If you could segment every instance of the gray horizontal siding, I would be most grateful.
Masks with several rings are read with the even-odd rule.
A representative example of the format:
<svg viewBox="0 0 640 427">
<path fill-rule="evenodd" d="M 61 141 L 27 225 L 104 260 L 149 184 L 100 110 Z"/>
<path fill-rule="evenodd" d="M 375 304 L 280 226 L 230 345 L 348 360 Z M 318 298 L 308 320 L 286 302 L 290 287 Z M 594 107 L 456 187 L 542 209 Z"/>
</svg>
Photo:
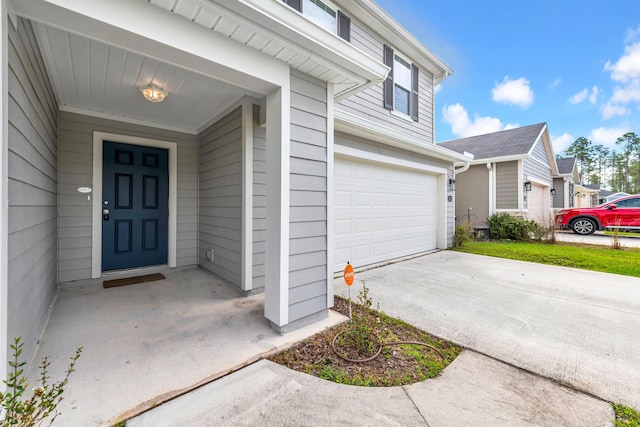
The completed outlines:
<svg viewBox="0 0 640 427">
<path fill-rule="evenodd" d="M 369 88 L 339 102 L 336 108 L 384 125 L 397 131 L 409 134 L 422 142 L 429 143 L 434 143 L 433 118 L 433 107 L 434 103 L 433 92 L 433 75 L 426 70 L 420 69 L 419 78 L 419 118 L 418 123 L 395 115 L 383 107 L 383 87 L 382 83 Z M 351 43 L 371 56 L 381 61 L 383 60 L 383 50 L 384 40 L 372 29 L 367 27 L 355 17 L 351 17 Z M 404 56 L 405 52 L 397 52 Z"/>
<path fill-rule="evenodd" d="M 552 175 L 551 170 L 542 139 L 539 139 L 535 146 L 530 158 L 523 160 L 523 172 L 525 176 L 533 178 L 551 185 L 552 183 Z"/>
<path fill-rule="evenodd" d="M 322 82 L 294 71 L 291 76 L 291 133 L 290 166 L 290 230 L 289 321 L 291 322 L 327 309 L 327 176 L 327 122 L 326 85 Z"/>
<path fill-rule="evenodd" d="M 59 186 L 59 282 L 65 282 L 90 278 L 92 261 L 91 257 L 92 233 L 92 201 L 85 195 L 78 193 L 77 188 L 83 186 L 92 187 L 93 173 L 93 132 L 97 131 L 173 142 L 177 142 L 177 198 L 177 266 L 197 265 L 197 240 L 195 234 L 197 230 L 197 145 L 195 135 L 191 135 L 123 122 L 62 111 L 60 114 Z"/>
<path fill-rule="evenodd" d="M 264 289 L 265 285 L 265 273 L 266 251 L 265 236 L 266 238 L 266 173 L 267 169 L 266 158 L 266 130 L 258 125 L 254 118 L 253 136 L 254 134 L 253 147 L 253 228 L 252 232 L 253 246 L 252 290 Z M 256 106 L 255 113 L 258 112 Z"/>
<path fill-rule="evenodd" d="M 21 337 L 24 345 L 23 357 L 29 360 L 34 352 L 47 317 L 48 308 L 54 297 L 57 278 L 56 273 L 57 263 L 56 238 L 57 220 L 57 142 L 58 110 L 56 102 L 30 22 L 19 19 L 17 29 L 11 25 L 7 25 L 9 36 L 8 53 L 8 199 L 8 338 Z"/>
<path fill-rule="evenodd" d="M 240 106 L 198 135 L 199 145 L 199 186 L 200 196 L 199 219 L 199 264 L 236 286 L 241 287 L 242 251 L 242 108 Z M 209 248 L 215 252 L 213 262 L 206 259 L 206 252 Z"/>
<path fill-rule="evenodd" d="M 496 163 L 496 209 L 518 209 L 518 161 L 512 161 L 510 162 Z"/>
<path fill-rule="evenodd" d="M 553 205 L 552 208 L 556 209 L 559 208 L 565 208 L 564 204 L 565 196 L 565 185 L 564 178 L 553 178 L 553 187 L 557 193 L 553 196 L 552 201 Z"/>
</svg>

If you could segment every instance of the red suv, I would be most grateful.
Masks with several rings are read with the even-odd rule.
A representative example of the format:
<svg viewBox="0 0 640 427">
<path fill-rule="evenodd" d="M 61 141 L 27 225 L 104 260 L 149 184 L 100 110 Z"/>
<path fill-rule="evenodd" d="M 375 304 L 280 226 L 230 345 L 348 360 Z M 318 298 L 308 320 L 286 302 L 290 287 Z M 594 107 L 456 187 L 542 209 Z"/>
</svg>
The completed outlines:
<svg viewBox="0 0 640 427">
<path fill-rule="evenodd" d="M 586 235 L 598 230 L 602 230 L 606 228 L 616 228 L 640 231 L 640 194 L 621 198 L 608 203 L 592 208 L 578 208 L 564 209 L 559 211 L 556 216 L 556 223 L 563 228 L 569 227 L 576 234 Z"/>
</svg>

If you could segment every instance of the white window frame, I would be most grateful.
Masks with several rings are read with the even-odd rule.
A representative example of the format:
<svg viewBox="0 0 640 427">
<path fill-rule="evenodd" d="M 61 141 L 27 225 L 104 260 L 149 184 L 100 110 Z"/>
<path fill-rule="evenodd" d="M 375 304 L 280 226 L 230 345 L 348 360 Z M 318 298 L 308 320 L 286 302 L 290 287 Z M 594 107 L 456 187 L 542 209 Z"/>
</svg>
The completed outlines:
<svg viewBox="0 0 640 427">
<path fill-rule="evenodd" d="M 412 121 L 411 114 L 412 78 L 412 62 L 408 60 L 404 56 L 399 54 L 394 49 L 393 68 L 394 66 L 393 91 L 393 109 L 392 111 Z M 396 100 L 396 88 L 399 87 L 407 92 L 407 112 L 401 111 L 397 109 Z M 398 81 L 397 74 L 398 66 L 405 66 L 408 70 L 408 87 Z"/>
<path fill-rule="evenodd" d="M 311 21 L 322 28 L 326 29 L 336 35 L 338 31 L 338 12 L 339 8 L 332 3 L 328 1 L 324 0 L 302 0 L 302 14 Z M 307 8 L 308 5 L 313 5 L 318 9 L 327 12 L 319 5 L 322 5 L 329 9 L 334 13 L 333 20 L 333 28 L 326 27 L 323 23 L 313 19 L 313 16 L 308 13 Z"/>
</svg>

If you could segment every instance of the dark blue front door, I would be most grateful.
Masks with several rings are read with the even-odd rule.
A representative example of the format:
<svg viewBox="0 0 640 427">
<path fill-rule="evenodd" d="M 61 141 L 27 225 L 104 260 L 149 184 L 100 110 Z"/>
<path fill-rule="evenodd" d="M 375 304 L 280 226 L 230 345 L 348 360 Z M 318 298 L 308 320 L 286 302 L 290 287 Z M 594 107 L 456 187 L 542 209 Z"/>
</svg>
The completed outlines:
<svg viewBox="0 0 640 427">
<path fill-rule="evenodd" d="M 167 263 L 168 233 L 168 150 L 120 143 L 109 142 L 105 141 L 103 145 L 102 266 L 102 271 L 140 267 Z"/>
</svg>

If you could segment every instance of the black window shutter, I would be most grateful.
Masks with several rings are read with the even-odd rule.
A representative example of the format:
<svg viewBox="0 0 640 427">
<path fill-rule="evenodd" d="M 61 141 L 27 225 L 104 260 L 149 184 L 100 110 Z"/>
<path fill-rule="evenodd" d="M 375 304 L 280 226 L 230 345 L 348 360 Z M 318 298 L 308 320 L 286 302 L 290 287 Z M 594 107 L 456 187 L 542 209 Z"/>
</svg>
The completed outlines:
<svg viewBox="0 0 640 427">
<path fill-rule="evenodd" d="M 350 42 L 350 18 L 345 15 L 340 11 L 338 11 L 337 26 L 338 24 L 337 32 L 339 36 L 346 41 Z"/>
<path fill-rule="evenodd" d="M 391 69 L 384 83 L 383 90 L 384 104 L 384 108 L 391 110 L 393 109 L 393 97 L 394 93 L 393 82 L 393 74 L 394 52 L 390 46 L 384 45 L 384 64 L 392 68 Z"/>
<path fill-rule="evenodd" d="M 412 79 L 412 83 L 410 103 L 410 112 L 411 116 L 414 121 L 418 121 L 418 96 L 419 74 L 419 68 L 414 64 L 411 65 Z"/>
<path fill-rule="evenodd" d="M 284 0 L 284 2 L 290 6 L 300 12 L 302 12 L 302 0 Z"/>
</svg>

